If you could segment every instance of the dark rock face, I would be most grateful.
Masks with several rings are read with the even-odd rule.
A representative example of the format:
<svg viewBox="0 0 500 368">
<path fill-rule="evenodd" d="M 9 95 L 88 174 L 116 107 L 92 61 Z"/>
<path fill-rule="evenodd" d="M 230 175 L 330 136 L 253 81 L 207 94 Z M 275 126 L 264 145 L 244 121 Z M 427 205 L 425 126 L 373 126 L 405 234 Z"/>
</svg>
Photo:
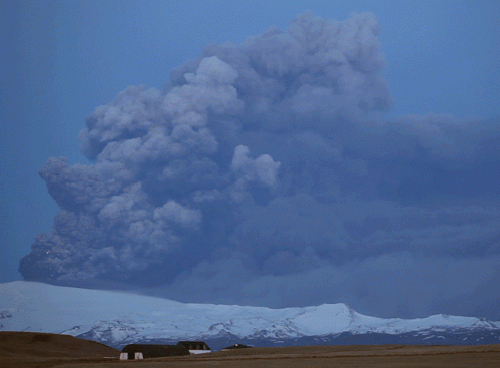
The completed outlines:
<svg viewBox="0 0 500 368">
<path fill-rule="evenodd" d="M 369 333 L 361 334 L 353 334 L 349 332 L 328 335 L 316 336 L 306 336 L 295 338 L 285 338 L 281 339 L 271 338 L 238 337 L 230 334 L 213 338 L 204 338 L 205 343 L 211 347 L 212 351 L 218 351 L 236 345 L 250 347 L 273 347 L 327 345 L 380 345 L 391 344 L 414 345 L 473 345 L 496 344 L 500 343 L 500 330 L 485 330 L 478 331 L 477 329 L 473 331 L 463 328 L 464 329 L 442 330 L 432 330 L 417 331 L 398 334 Z M 166 346 L 177 342 L 169 339 L 144 339 L 138 341 L 138 344 L 164 344 L 160 346 Z M 118 348 L 119 345 L 110 341 L 105 341 L 109 345 Z"/>
</svg>

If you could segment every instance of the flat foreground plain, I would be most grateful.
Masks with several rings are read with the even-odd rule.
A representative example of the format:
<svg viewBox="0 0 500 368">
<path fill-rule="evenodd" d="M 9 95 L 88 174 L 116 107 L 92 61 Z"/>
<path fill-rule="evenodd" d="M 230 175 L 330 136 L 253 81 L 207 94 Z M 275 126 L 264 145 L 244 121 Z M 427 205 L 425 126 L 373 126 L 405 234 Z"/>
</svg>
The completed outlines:
<svg viewBox="0 0 500 368">
<path fill-rule="evenodd" d="M 462 346 L 418 346 L 396 345 L 323 346 L 243 349 L 237 351 L 221 352 L 181 357 L 170 357 L 137 361 L 119 361 L 117 357 L 119 352 L 111 348 L 107 351 L 101 344 L 91 345 L 87 342 L 70 341 L 76 345 L 63 348 L 71 350 L 66 355 L 62 354 L 63 349 L 56 350 L 59 355 L 51 355 L 47 350 L 38 351 L 32 342 L 28 350 L 19 345 L 20 355 L 11 350 L 9 355 L 4 355 L 5 351 L 2 341 L 6 344 L 5 339 L 0 339 L 0 367 L 46 368 L 50 367 L 67 368 L 157 368 L 161 367 L 184 368 L 219 367 L 236 368 L 261 368 L 344 367 L 385 367 L 390 368 L 421 367 L 500 367 L 500 345 Z M 80 349 L 78 344 L 83 344 L 85 351 L 75 354 Z M 9 349 L 14 348 L 11 340 Z M 93 351 L 94 348 L 100 351 Z"/>
</svg>

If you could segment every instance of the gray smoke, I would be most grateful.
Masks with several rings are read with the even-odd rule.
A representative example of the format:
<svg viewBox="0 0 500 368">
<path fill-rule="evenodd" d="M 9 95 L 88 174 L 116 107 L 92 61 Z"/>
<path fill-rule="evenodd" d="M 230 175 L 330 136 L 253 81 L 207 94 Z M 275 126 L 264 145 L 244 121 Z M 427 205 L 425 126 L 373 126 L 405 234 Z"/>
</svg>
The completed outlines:
<svg viewBox="0 0 500 368">
<path fill-rule="evenodd" d="M 240 44 L 211 45 L 198 57 L 171 71 L 171 87 L 164 91 L 130 86 L 107 105 L 98 107 L 88 118 L 79 136 L 83 153 L 94 163 L 69 166 L 64 158 L 50 158 L 39 172 L 60 209 L 50 233 L 37 235 L 30 254 L 21 259 L 19 270 L 25 279 L 80 286 L 119 284 L 185 301 L 251 304 L 277 307 L 344 302 L 365 313 L 406 317 L 437 312 L 469 313 L 498 295 L 473 294 L 478 286 L 497 279 L 500 256 L 500 120 L 462 121 L 443 115 L 405 116 L 389 120 L 377 113 L 393 104 L 388 85 L 379 72 L 386 66 L 377 37 L 379 29 L 373 13 L 361 13 L 341 22 L 326 20 L 307 12 L 298 16 L 285 31 L 273 28 Z M 458 299 L 463 309 L 454 310 Z"/>
</svg>

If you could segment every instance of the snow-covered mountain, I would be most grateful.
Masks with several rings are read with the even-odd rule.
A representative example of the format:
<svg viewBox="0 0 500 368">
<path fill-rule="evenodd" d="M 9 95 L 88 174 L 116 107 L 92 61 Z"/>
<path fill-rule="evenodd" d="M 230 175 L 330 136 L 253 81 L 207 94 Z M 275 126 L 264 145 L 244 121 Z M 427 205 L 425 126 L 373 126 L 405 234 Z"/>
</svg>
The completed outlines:
<svg viewBox="0 0 500 368">
<path fill-rule="evenodd" d="M 237 342 L 261 346 L 351 343 L 434 343 L 471 344 L 500 342 L 500 322 L 493 322 L 472 317 L 437 315 L 419 319 L 381 319 L 360 314 L 343 304 L 326 304 L 312 307 L 276 309 L 257 307 L 183 303 L 165 299 L 122 292 L 82 289 L 56 286 L 31 282 L 18 281 L 0 285 L 0 331 L 35 331 L 67 334 L 97 341 L 116 347 L 139 342 L 176 342 L 180 340 L 205 340 L 214 349 Z"/>
</svg>

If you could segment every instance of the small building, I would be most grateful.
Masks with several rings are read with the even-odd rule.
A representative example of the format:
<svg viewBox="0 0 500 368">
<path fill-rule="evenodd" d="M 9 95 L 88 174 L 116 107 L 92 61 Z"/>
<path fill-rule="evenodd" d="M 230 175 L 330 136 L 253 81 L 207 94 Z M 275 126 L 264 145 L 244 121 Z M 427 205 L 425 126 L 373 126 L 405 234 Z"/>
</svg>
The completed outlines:
<svg viewBox="0 0 500 368">
<path fill-rule="evenodd" d="M 234 350 L 239 349 L 251 348 L 252 347 L 242 344 L 234 344 L 234 345 L 227 347 L 223 348 L 222 351 Z"/>
<path fill-rule="evenodd" d="M 190 354 L 194 354 L 207 353 L 211 352 L 211 350 L 205 342 L 201 341 L 179 341 L 177 345 L 178 346 L 183 347 L 188 349 Z"/>
<path fill-rule="evenodd" d="M 122 354 L 120 355 L 120 359 L 128 359 L 130 360 L 146 358 L 154 358 L 170 356 L 176 356 L 189 355 L 190 353 L 186 347 L 177 345 L 167 345 L 145 344 L 130 344 L 125 346 L 122 350 Z"/>
</svg>

